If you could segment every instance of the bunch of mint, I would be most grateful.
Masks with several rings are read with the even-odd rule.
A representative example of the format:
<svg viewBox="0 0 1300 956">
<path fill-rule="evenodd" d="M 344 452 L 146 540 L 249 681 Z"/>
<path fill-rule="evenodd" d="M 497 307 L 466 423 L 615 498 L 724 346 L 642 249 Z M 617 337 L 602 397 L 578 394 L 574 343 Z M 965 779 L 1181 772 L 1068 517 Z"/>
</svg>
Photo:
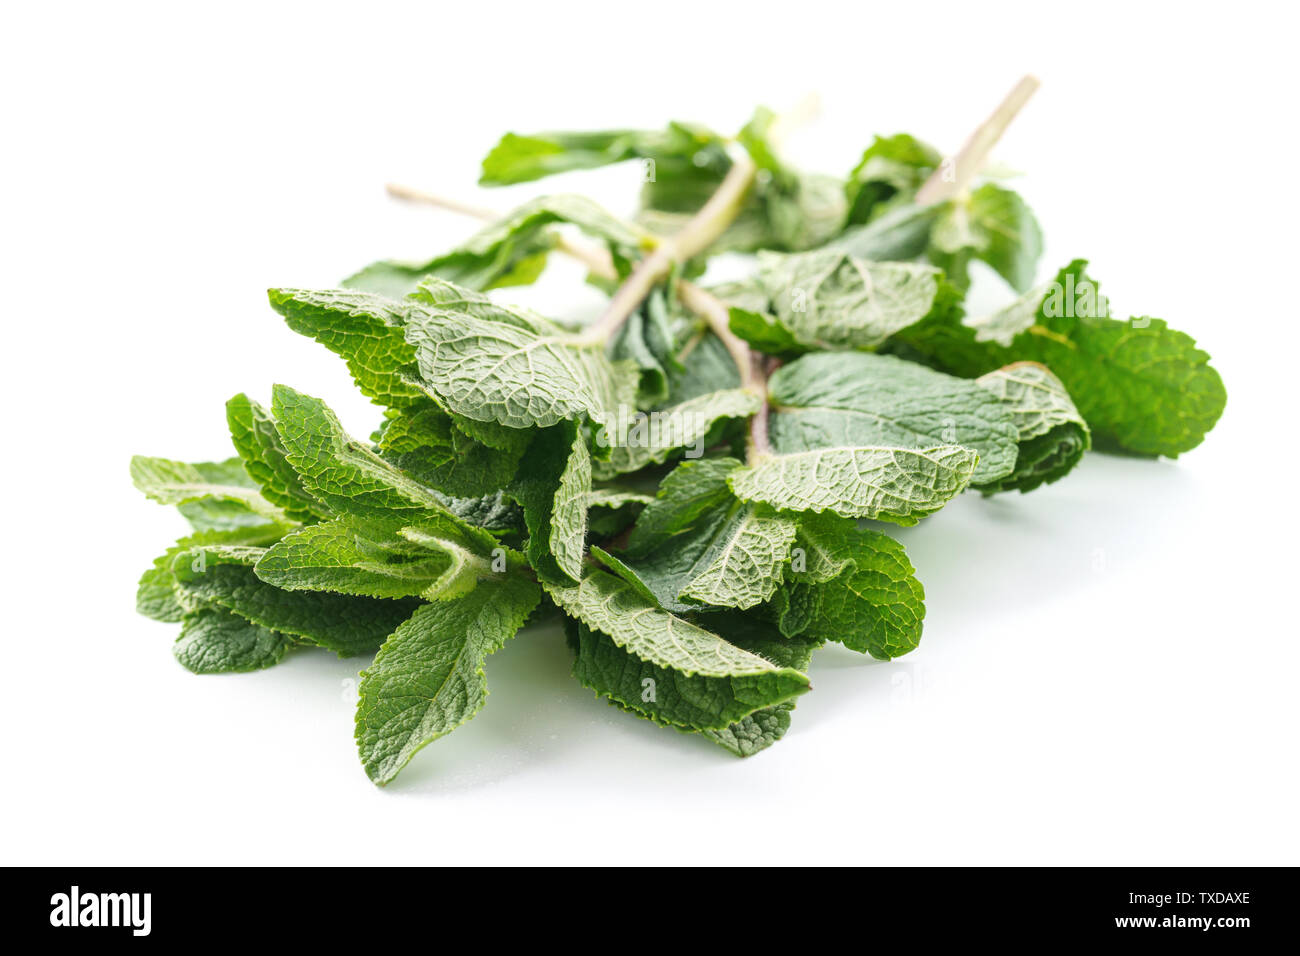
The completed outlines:
<svg viewBox="0 0 1300 956">
<path fill-rule="evenodd" d="M 270 302 L 292 328 L 338 354 L 384 417 L 368 439 L 350 437 L 322 400 L 276 385 L 268 408 L 241 394 L 226 404 L 236 457 L 210 464 L 136 457 L 131 477 L 150 499 L 177 507 L 194 527 L 143 574 L 137 599 L 141 614 L 182 624 L 174 655 L 194 673 L 255 671 L 307 646 L 367 657 L 355 724 L 362 764 L 376 784 L 390 781 L 419 749 L 473 717 L 487 696 L 483 662 L 531 618 L 557 613 L 565 621 L 577 680 L 621 709 L 750 756 L 786 733 L 814 651 L 829 640 L 886 661 L 915 649 L 921 637 L 925 594 L 902 547 L 881 524 L 913 525 L 965 490 L 1026 492 L 1066 476 L 1090 446 L 1171 458 L 1198 445 L 1224 409 L 1224 385 L 1190 338 L 1155 318 L 1114 319 L 1081 260 L 1034 287 L 1042 233 L 1022 198 L 995 182 L 979 180 L 979 155 L 949 159 L 909 134 L 876 139 L 846 181 L 798 171 L 778 158 L 779 119 L 762 110 L 735 138 L 683 123 L 664 130 L 506 135 L 484 160 L 482 183 L 493 186 L 634 159 L 647 167 L 640 216 L 629 224 L 578 195 L 540 197 L 488 226 L 460 247 L 421 263 L 375 262 L 332 290 L 271 289 Z M 579 256 L 611 300 L 605 316 L 584 328 L 506 305 L 486 291 L 533 282 L 555 252 Z M 966 316 L 963 295 L 976 260 L 995 270 L 1019 295 L 991 316 Z M 710 256 L 725 250 L 755 254 L 750 278 L 709 289 L 696 284 Z"/>
</svg>

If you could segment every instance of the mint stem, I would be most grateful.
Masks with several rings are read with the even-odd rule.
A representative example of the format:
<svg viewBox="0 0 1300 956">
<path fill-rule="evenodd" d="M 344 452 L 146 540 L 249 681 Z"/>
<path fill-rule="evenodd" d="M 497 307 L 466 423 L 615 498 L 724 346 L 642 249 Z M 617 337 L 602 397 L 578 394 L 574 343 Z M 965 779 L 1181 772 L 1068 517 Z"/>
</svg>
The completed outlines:
<svg viewBox="0 0 1300 956">
<path fill-rule="evenodd" d="M 915 199 L 917 204 L 924 205 L 949 199 L 961 193 L 983 166 L 989 153 L 1001 137 L 1010 123 L 1038 88 L 1039 82 L 1033 75 L 1026 75 L 1020 80 L 989 117 L 971 135 L 950 164 L 945 162 L 933 173 L 917 193 Z M 944 181 L 951 169 L 952 178 Z"/>
<path fill-rule="evenodd" d="M 754 162 L 743 150 L 736 150 L 732 157 L 732 165 L 718 188 L 704 205 L 675 235 L 660 240 L 651 253 L 640 261 L 614 295 L 603 314 L 583 332 L 580 338 L 593 344 L 606 342 L 641 304 L 655 286 L 665 279 L 676 264 L 685 262 L 704 251 L 717 240 L 738 215 L 758 170 Z"/>
</svg>

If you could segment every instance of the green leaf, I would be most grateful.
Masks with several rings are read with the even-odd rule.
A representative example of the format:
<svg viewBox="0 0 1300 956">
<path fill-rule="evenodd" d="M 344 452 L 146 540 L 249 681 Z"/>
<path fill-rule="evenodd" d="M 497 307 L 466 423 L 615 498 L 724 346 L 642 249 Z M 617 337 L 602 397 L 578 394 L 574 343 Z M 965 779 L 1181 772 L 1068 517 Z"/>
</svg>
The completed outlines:
<svg viewBox="0 0 1300 956">
<path fill-rule="evenodd" d="M 131 462 L 131 475 L 134 486 L 152 500 L 164 504 L 175 505 L 197 530 L 221 530 L 265 524 L 269 522 L 285 523 L 289 520 L 283 511 L 261 496 L 255 484 L 245 471 L 239 457 L 220 462 L 187 463 L 161 458 L 134 456 Z"/>
<path fill-rule="evenodd" d="M 1076 465 L 1090 446 L 1090 431 L 1062 383 L 1043 366 L 1033 362 L 1021 362 L 987 373 L 974 381 L 994 394 L 1010 411 L 1019 432 L 1018 454 L 1013 472 L 996 481 L 978 486 L 986 493 L 1015 489 L 1025 492 L 1063 477 Z"/>
<path fill-rule="evenodd" d="M 583 623 L 575 675 L 583 684 L 655 721 L 697 729 L 723 729 L 757 710 L 786 701 L 810 689 L 807 677 L 794 669 L 779 666 L 681 618 L 655 607 L 629 584 L 604 572 L 590 571 L 577 587 L 545 586 L 560 608 Z M 642 699 L 647 688 L 653 688 L 653 700 Z"/>
<path fill-rule="evenodd" d="M 878 216 L 867 224 L 850 227 L 823 247 L 827 250 L 837 251 L 868 261 L 908 261 L 924 255 L 930 243 L 932 229 L 945 207 L 942 203 L 919 206 L 912 203 L 901 203 Z"/>
<path fill-rule="evenodd" d="M 380 598 L 417 596 L 430 601 L 453 599 L 473 589 L 479 576 L 490 572 L 489 554 L 474 553 L 454 528 L 436 521 L 410 526 L 405 518 L 384 519 L 344 516 L 296 531 L 270 548 L 257 562 L 256 575 L 263 581 L 287 590 L 322 590 Z"/>
<path fill-rule="evenodd" d="M 810 354 L 780 368 L 769 381 L 769 400 L 776 411 L 768 420 L 771 443 L 778 455 L 845 447 L 888 447 L 915 450 L 958 444 L 979 454 L 971 480 L 978 485 L 1008 476 L 1015 466 L 1019 433 L 1011 412 L 993 391 L 978 384 L 890 356 L 823 352 Z"/>
<path fill-rule="evenodd" d="M 655 288 L 637 311 L 633 312 L 615 334 L 609 349 L 612 358 L 634 362 L 640 371 L 637 400 L 639 404 L 655 406 L 669 399 L 669 368 L 681 367 L 676 357 L 677 343 L 673 328 L 673 320 L 662 288 Z"/>
<path fill-rule="evenodd" d="M 374 651 L 394 628 L 413 612 L 418 603 L 411 600 L 382 600 L 322 592 L 297 592 L 280 589 L 259 579 L 253 567 L 266 551 L 262 548 L 222 545 L 196 547 L 175 556 L 172 567 L 177 581 L 178 600 L 188 613 L 217 605 L 263 627 L 302 638 L 344 656 Z"/>
<path fill-rule="evenodd" d="M 806 677 L 733 645 L 709 631 L 654 606 L 631 585 L 602 571 L 588 571 L 579 585 L 542 584 L 553 600 L 568 614 L 609 637 L 613 643 L 639 659 L 666 671 L 718 680 L 719 684 L 710 684 L 711 699 L 707 701 L 707 715 L 701 711 L 690 726 L 721 728 L 758 709 L 798 695 L 810 687 Z"/>
<path fill-rule="evenodd" d="M 760 254 L 759 282 L 769 295 L 775 317 L 797 344 L 805 349 L 873 349 L 884 343 L 892 334 L 922 319 L 930 312 L 938 287 L 938 272 L 927 266 L 896 262 L 872 262 L 832 249 L 788 255 Z"/>
<path fill-rule="evenodd" d="M 497 533 L 520 531 L 525 528 L 522 511 L 502 490 L 493 494 L 472 498 L 447 498 L 444 503 L 451 514 L 462 521 L 483 529 Z"/>
<path fill-rule="evenodd" d="M 180 622 L 186 613 L 176 597 L 176 579 L 171 567 L 177 555 L 192 548 L 207 545 L 235 545 L 270 546 L 292 530 L 294 526 L 285 524 L 266 524 L 255 526 L 200 531 L 181 539 L 156 560 L 140 579 L 137 591 L 137 612 L 156 621 Z"/>
<path fill-rule="evenodd" d="M 683 123 L 672 123 L 666 131 L 620 130 L 582 132 L 546 132 L 528 135 L 507 133 L 485 158 L 482 165 L 481 185 L 496 186 L 525 182 L 566 171 L 595 168 L 637 158 L 684 158 L 688 163 L 698 149 L 720 148 L 720 138 L 706 130 Z"/>
<path fill-rule="evenodd" d="M 1169 328 L 1161 319 L 1142 317 L 1123 321 L 1107 317 L 1109 310 L 1094 281 L 1084 273 L 1085 261 L 1077 259 L 1061 270 L 1053 281 L 1036 288 L 993 316 L 964 321 L 958 307 L 939 312 L 895 336 L 894 348 L 954 374 L 975 377 L 1021 360 L 1042 363 L 1060 379 L 1091 431 L 1097 447 L 1122 449 L 1133 453 L 1174 457 L 1197 446 L 1221 415 L 1227 399 L 1222 380 L 1192 338 Z"/>
<path fill-rule="evenodd" d="M 260 626 L 219 607 L 207 607 L 186 615 L 180 635 L 173 649 L 176 659 L 189 670 L 197 674 L 248 672 L 273 666 L 283 657 L 292 641 L 285 635 Z"/>
<path fill-rule="evenodd" d="M 1041 230 L 1033 214 L 1018 194 L 988 182 L 968 195 L 946 202 L 934 226 L 929 253 L 931 261 L 945 270 L 950 281 L 964 289 L 969 283 L 965 267 L 972 258 L 983 260 L 1019 292 L 1027 290 L 1033 282 L 1043 243 Z"/>
<path fill-rule="evenodd" d="M 687 612 L 706 606 L 749 608 L 769 600 L 781 582 L 784 565 L 788 562 L 796 531 L 795 521 L 736 500 L 726 482 L 741 462 L 726 458 L 684 462 L 665 478 L 655 499 L 646 506 L 631 534 L 626 555 L 614 555 L 593 547 L 593 555 L 668 611 Z"/>
<path fill-rule="evenodd" d="M 584 196 L 556 195 L 536 198 L 478 232 L 466 242 L 450 252 L 424 262 L 383 261 L 372 264 L 344 281 L 344 286 L 369 291 L 396 298 L 412 294 L 423 279 L 437 277 L 471 289 L 486 290 L 499 287 L 530 284 L 540 274 L 549 252 L 556 246 L 555 224 L 569 224 L 605 242 L 617 262 L 627 263 L 649 240 L 646 234 L 627 225 Z"/>
<path fill-rule="evenodd" d="M 295 470 L 289 462 L 271 415 L 260 405 L 241 393 L 226 402 L 227 418 L 234 445 L 242 460 L 244 469 L 257 484 L 266 499 L 284 510 L 289 518 L 299 523 L 310 523 L 329 515 L 329 511 L 304 489 Z"/>
<path fill-rule="evenodd" d="M 444 512 L 441 501 L 432 490 L 415 481 L 365 446 L 348 436 L 334 414 L 322 401 L 278 384 L 273 390 L 273 410 L 276 426 L 290 463 L 298 474 L 304 487 L 336 512 L 383 517 L 401 513 Z"/>
<path fill-rule="evenodd" d="M 292 289 L 270 289 L 268 293 L 272 307 L 283 316 L 291 329 L 314 339 L 344 359 L 362 394 L 382 405 L 396 407 L 418 401 L 425 397 L 421 389 L 407 381 L 402 372 L 414 364 L 415 350 L 405 339 L 405 327 L 412 312 L 422 310 L 423 306 L 407 301 L 400 301 L 368 292 L 341 290 L 316 291 Z"/>
<path fill-rule="evenodd" d="M 915 450 L 889 446 L 861 447 L 829 447 L 767 457 L 753 466 L 736 470 L 731 479 L 731 487 L 740 500 L 763 503 L 779 510 L 829 512 L 849 517 L 868 517 L 908 526 L 938 509 L 968 485 L 979 454 L 961 446 L 947 445 Z"/>
<path fill-rule="evenodd" d="M 412 314 L 406 336 L 415 346 L 421 384 L 444 408 L 466 418 L 516 428 L 548 427 L 561 421 L 588 418 L 602 424 L 611 421 L 619 405 L 631 404 L 636 386 L 627 364 L 613 365 L 599 345 L 593 345 L 544 318 L 495 305 L 462 290 L 454 291 L 469 303 L 470 308 L 437 306 Z M 423 286 L 433 293 L 441 290 L 434 279 Z"/>
<path fill-rule="evenodd" d="M 768 312 L 769 303 L 765 302 L 760 310 L 748 310 L 733 305 L 729 310 L 729 329 L 756 350 L 770 355 L 787 356 L 799 354 L 806 350 L 791 331 L 775 316 Z"/>
<path fill-rule="evenodd" d="M 814 650 L 822 643 L 813 639 L 783 637 L 769 622 L 761 622 L 752 615 L 726 613 L 711 618 L 730 641 L 779 665 L 806 673 Z M 751 756 L 771 746 L 783 737 L 789 728 L 796 701 L 790 700 L 756 711 L 724 729 L 699 731 L 702 735 L 739 757 Z"/>
<path fill-rule="evenodd" d="M 851 649 L 885 660 L 905 654 L 919 644 L 924 616 L 924 592 L 901 544 L 888 536 L 872 530 L 857 528 L 852 521 L 822 517 L 812 522 L 812 532 L 823 546 L 828 546 L 832 559 L 844 565 L 841 572 L 828 580 L 818 573 L 805 577 L 793 572 L 790 583 L 776 594 L 773 606 L 781 632 L 787 636 L 841 642 Z"/>
<path fill-rule="evenodd" d="M 588 532 L 595 539 L 614 537 L 629 527 L 646 504 L 653 500 L 653 496 L 632 490 L 613 487 L 592 488 L 587 498 L 588 520 Z"/>
<path fill-rule="evenodd" d="M 939 165 L 942 158 L 936 149 L 908 134 L 902 133 L 887 137 L 876 136 L 849 177 L 844 189 L 849 204 L 848 221 L 853 224 L 866 223 L 888 208 L 891 200 L 909 201 Z"/>
<path fill-rule="evenodd" d="M 488 696 L 483 662 L 521 628 L 541 597 L 536 585 L 519 575 L 505 575 L 486 581 L 469 594 L 454 601 L 423 606 L 384 643 L 371 666 L 362 672 L 356 722 L 356 737 L 362 763 L 370 779 L 381 785 L 391 781 L 421 748 L 464 723 L 476 714 Z"/>
<path fill-rule="evenodd" d="M 702 456 L 709 436 L 714 433 L 717 425 L 724 420 L 749 418 L 761 407 L 762 399 L 751 390 L 736 388 L 700 395 L 673 406 L 653 411 L 616 428 L 623 440 L 609 449 L 609 459 L 595 463 L 595 475 L 602 480 L 664 462 L 680 450 L 685 450 L 688 457 L 697 458 Z M 607 441 L 606 432 L 602 432 L 600 438 Z"/>
<path fill-rule="evenodd" d="M 495 448 L 471 437 L 450 416 L 431 401 L 393 411 L 387 420 L 378 444 L 382 456 L 422 483 L 452 495 L 478 497 L 504 488 L 514 476 L 531 435 L 530 431 L 519 429 L 499 429 L 500 433 L 509 433 L 512 447 L 505 449 Z"/>
<path fill-rule="evenodd" d="M 581 576 L 587 524 L 587 504 L 591 489 L 591 460 L 582 431 L 572 422 L 537 432 L 520 468 L 518 477 L 507 493 L 523 506 L 529 537 L 526 548 L 529 563 L 541 575 L 554 578 L 558 575 L 576 580 Z"/>
</svg>

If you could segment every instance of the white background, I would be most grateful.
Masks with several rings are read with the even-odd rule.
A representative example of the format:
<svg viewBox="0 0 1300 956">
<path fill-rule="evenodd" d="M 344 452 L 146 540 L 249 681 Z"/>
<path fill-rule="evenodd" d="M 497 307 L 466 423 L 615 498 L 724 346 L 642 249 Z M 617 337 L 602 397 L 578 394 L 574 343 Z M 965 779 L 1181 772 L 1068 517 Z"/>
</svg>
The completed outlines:
<svg viewBox="0 0 1300 956">
<path fill-rule="evenodd" d="M 427 5 L 146 7 L 7 5 L 0 28 L 4 468 L 3 862 L 61 864 L 589 862 L 1203 864 L 1297 863 L 1296 428 L 1297 68 L 1282 4 L 1172 7 L 963 4 L 816 4 Z M 677 117 L 735 130 L 757 102 L 785 108 L 809 90 L 822 94 L 823 116 L 790 146 L 803 166 L 844 174 L 876 132 L 912 131 L 950 152 L 1025 71 L 1044 81 L 994 156 L 1029 175 L 1018 181 L 1049 237 L 1042 273 L 1085 255 L 1117 311 L 1165 317 L 1210 350 L 1231 394 L 1225 417 L 1203 446 L 1172 463 L 1091 455 L 1070 479 L 1028 496 L 965 497 L 902 536 L 928 592 L 925 640 L 908 658 L 882 665 L 832 646 L 819 656 L 787 739 L 751 761 L 620 714 L 574 683 L 559 633 L 529 630 L 489 661 L 490 702 L 475 721 L 425 750 L 387 791 L 371 786 L 351 741 L 354 661 L 305 652 L 255 676 L 192 677 L 169 654 L 176 629 L 134 615 L 135 578 L 183 529 L 182 519 L 132 490 L 126 468 L 132 452 L 199 461 L 229 455 L 222 402 L 240 389 L 265 398 L 276 381 L 325 397 L 361 435 L 377 420 L 330 352 L 288 331 L 264 301 L 268 285 L 327 286 L 374 258 L 428 256 L 467 236 L 472 223 L 385 199 L 382 183 L 394 179 L 505 208 L 545 190 L 588 190 L 620 212 L 632 211 L 638 170 L 624 167 L 488 193 L 474 186 L 478 161 L 503 130 L 658 125 Z M 601 300 L 561 263 L 527 301 L 568 316 L 594 314 Z"/>
</svg>

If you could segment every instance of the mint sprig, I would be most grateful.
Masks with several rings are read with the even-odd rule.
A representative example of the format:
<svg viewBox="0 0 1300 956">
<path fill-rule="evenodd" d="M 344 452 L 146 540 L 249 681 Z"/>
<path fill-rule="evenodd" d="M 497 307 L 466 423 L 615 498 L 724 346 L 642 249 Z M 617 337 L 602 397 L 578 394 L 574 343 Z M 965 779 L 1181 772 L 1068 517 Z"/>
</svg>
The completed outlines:
<svg viewBox="0 0 1300 956">
<path fill-rule="evenodd" d="M 291 327 L 342 357 L 362 393 L 383 410 L 369 440 L 349 436 L 324 401 L 277 384 L 268 407 L 241 393 L 226 405 L 235 458 L 198 464 L 137 456 L 130 474 L 147 497 L 177 507 L 193 528 L 144 571 L 136 599 L 142 615 L 181 625 L 174 655 L 193 673 L 256 671 L 313 648 L 372 658 L 361 678 L 355 733 L 364 770 L 378 785 L 390 782 L 420 749 L 474 717 L 487 698 L 486 661 L 541 611 L 563 617 L 577 681 L 622 710 L 749 757 L 786 736 L 815 651 L 830 641 L 885 661 L 914 650 L 922 637 L 925 592 L 900 542 L 883 529 L 928 518 L 962 492 L 1027 492 L 1065 477 L 1091 446 L 1172 457 L 1198 445 L 1224 409 L 1223 384 L 1203 351 L 1159 319 L 1115 319 L 1079 260 L 1035 286 L 1042 231 L 1021 196 L 982 176 L 985 155 L 1036 85 L 1024 81 L 953 158 L 907 133 L 874 140 L 846 181 L 793 168 L 781 155 L 790 120 L 761 109 L 733 138 L 684 122 L 661 131 L 507 134 L 483 162 L 483 185 L 503 185 L 630 160 L 647 164 L 641 213 L 628 224 L 582 196 L 540 196 L 504 216 L 393 186 L 392 193 L 491 219 L 464 244 L 416 263 L 374 262 L 332 290 L 271 289 L 269 302 Z M 610 299 L 604 314 L 587 326 L 509 306 L 500 290 L 534 281 L 554 253 L 578 257 Z M 963 301 L 971 269 L 987 266 L 1022 295 L 987 317 L 968 318 Z M 749 276 L 705 288 L 700 277 L 716 253 L 757 252 Z"/>
</svg>

